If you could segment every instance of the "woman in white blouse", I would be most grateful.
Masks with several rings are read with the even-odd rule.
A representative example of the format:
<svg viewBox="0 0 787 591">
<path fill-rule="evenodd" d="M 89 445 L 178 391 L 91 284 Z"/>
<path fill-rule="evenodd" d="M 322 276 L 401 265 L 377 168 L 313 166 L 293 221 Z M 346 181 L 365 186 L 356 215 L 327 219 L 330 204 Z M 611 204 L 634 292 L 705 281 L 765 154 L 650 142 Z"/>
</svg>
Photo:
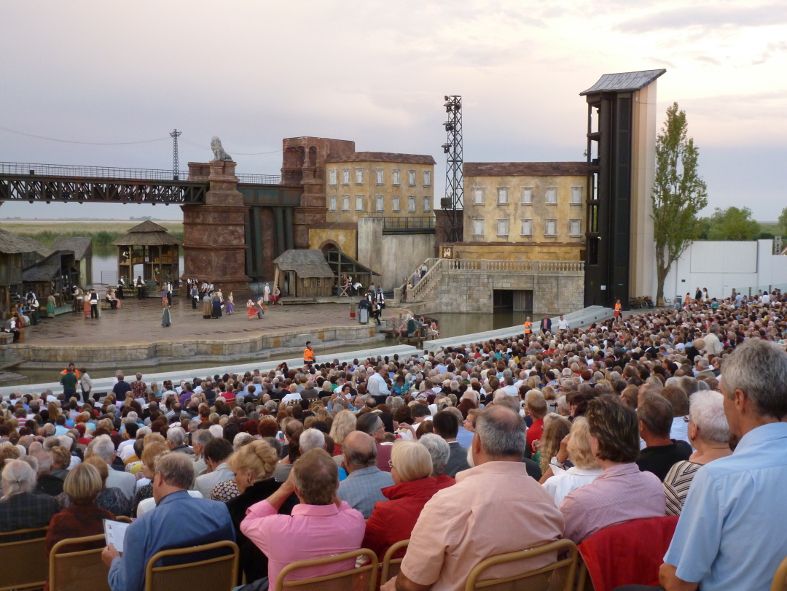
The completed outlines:
<svg viewBox="0 0 787 591">
<path fill-rule="evenodd" d="M 549 477 L 543 484 L 544 489 L 554 498 L 556 506 L 560 506 L 564 498 L 572 491 L 594 481 L 602 472 L 591 450 L 589 429 L 587 421 L 584 417 L 577 417 L 573 423 L 569 434 L 561 444 L 557 457 L 552 458 L 550 465 L 553 476 Z M 566 455 L 573 465 L 567 469 L 565 468 Z"/>
</svg>

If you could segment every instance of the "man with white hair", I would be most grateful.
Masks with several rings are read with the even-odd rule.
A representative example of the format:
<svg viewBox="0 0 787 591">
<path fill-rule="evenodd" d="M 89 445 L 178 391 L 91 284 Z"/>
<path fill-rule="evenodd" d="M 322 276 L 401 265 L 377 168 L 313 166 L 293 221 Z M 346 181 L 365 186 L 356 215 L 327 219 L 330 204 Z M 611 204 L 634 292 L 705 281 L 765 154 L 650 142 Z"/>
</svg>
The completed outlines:
<svg viewBox="0 0 787 591">
<path fill-rule="evenodd" d="M 186 434 L 183 428 L 179 426 L 173 426 L 168 429 L 167 434 L 167 442 L 171 451 L 178 453 L 182 453 L 193 456 L 194 452 L 186 443 Z"/>
<path fill-rule="evenodd" d="M 90 442 L 85 453 L 86 458 L 95 455 L 107 463 L 109 468 L 108 472 L 108 476 L 105 483 L 105 488 L 119 488 L 124 495 L 129 499 L 133 499 L 136 483 L 136 479 L 134 475 L 130 473 L 113 469 L 112 464 L 115 458 L 115 450 L 114 445 L 109 435 L 100 435 Z"/>
<path fill-rule="evenodd" d="M 53 496 L 32 493 L 36 486 L 36 473 L 29 463 L 22 460 L 11 459 L 7 461 L 3 468 L 1 481 L 3 495 L 0 499 L 0 531 L 12 531 L 22 529 L 37 528 L 47 526 L 52 516 L 59 511 L 59 505 Z"/>
<path fill-rule="evenodd" d="M 323 432 L 313 428 L 309 428 L 302 432 L 299 438 L 299 445 L 300 453 L 302 454 L 311 449 L 315 449 L 317 448 L 324 449 L 325 445 L 325 436 Z"/>
<path fill-rule="evenodd" d="M 207 429 L 201 429 L 194 432 L 192 436 L 192 445 L 194 453 L 194 464 L 195 474 L 198 478 L 207 471 L 207 465 L 203 457 L 205 445 L 214 438 L 213 434 Z"/>
<path fill-rule="evenodd" d="M 425 433 L 417 442 L 427 448 L 431 457 L 433 466 L 432 475 L 437 481 L 440 488 L 444 488 L 452 485 L 456 482 L 454 478 L 446 474 L 446 468 L 450 454 L 450 445 L 440 436 L 433 433 Z"/>
</svg>

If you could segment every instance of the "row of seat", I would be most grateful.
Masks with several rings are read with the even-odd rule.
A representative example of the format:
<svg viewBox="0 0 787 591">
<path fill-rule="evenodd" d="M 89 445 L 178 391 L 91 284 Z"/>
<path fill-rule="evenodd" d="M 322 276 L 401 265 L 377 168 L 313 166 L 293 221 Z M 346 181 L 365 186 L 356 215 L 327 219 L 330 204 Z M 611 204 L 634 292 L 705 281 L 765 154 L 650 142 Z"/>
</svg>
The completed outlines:
<svg viewBox="0 0 787 591">
<path fill-rule="evenodd" d="M 489 557 L 473 566 L 465 585 L 465 591 L 609 591 L 623 584 L 658 584 L 658 566 L 675 525 L 676 517 L 665 517 L 630 521 L 605 528 L 577 545 L 568 540 L 560 540 L 533 548 Z M 49 591 L 108 591 L 107 570 L 100 557 L 104 544 L 104 534 L 59 541 L 46 556 L 44 537 L 47 528 L 0 533 L 0 591 L 40 590 L 48 579 Z M 339 591 L 349 589 L 374 591 L 397 573 L 408 543 L 406 539 L 390 547 L 380 565 L 374 552 L 364 548 L 342 554 L 293 562 L 281 570 L 275 591 L 294 589 L 301 591 Z M 180 588 L 207 589 L 214 591 L 231 590 L 237 580 L 238 566 L 238 546 L 229 540 L 198 546 L 164 550 L 151 557 L 146 566 L 145 591 L 167 591 Z M 539 569 L 520 572 L 502 578 L 491 578 L 484 576 L 489 570 L 502 564 L 515 564 L 547 554 L 559 556 L 556 561 Z M 350 561 L 355 560 L 355 568 L 326 575 L 294 580 L 287 577 L 302 569 Z M 787 558 L 775 574 L 771 591 L 787 591 Z M 3 543 L 3 537 L 15 540 Z"/>
</svg>

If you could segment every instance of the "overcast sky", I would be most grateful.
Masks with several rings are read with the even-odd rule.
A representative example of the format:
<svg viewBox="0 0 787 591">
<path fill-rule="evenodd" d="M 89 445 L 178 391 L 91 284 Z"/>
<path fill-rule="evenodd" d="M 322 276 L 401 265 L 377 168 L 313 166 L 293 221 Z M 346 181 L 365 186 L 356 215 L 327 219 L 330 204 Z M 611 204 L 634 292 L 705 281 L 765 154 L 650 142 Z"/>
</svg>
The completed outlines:
<svg viewBox="0 0 787 591">
<path fill-rule="evenodd" d="M 700 149 L 700 167 L 709 189 L 710 208 L 746 204 L 760 221 L 775 220 L 787 201 L 787 3 L 746 1 L 512 0 L 409 0 L 383 1 L 136 0 L 130 3 L 101 0 L 28 0 L 0 3 L 0 128 L 0 161 L 171 168 L 171 128 L 182 129 L 180 162 L 210 160 L 209 139 L 216 134 L 245 173 L 279 173 L 283 137 L 311 135 L 355 140 L 357 149 L 432 154 L 438 162 L 438 197 L 444 186 L 443 94 L 463 94 L 465 161 L 583 160 L 586 105 L 578 94 L 605 73 L 666 67 L 667 73 L 658 81 L 659 127 L 668 104 L 676 100 L 687 112 L 690 132 Z M 180 217 L 179 207 L 101 206 L 3 204 L 0 217 Z M 12 133 L 6 130 L 83 142 L 161 141 L 137 145 L 103 146 L 46 141 Z"/>
</svg>

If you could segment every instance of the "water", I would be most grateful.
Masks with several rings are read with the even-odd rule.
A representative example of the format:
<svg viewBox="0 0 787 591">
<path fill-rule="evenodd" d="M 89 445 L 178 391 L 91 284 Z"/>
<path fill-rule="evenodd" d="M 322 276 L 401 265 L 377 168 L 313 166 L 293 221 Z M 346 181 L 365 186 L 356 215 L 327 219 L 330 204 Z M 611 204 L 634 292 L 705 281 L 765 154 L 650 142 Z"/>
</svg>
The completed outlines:
<svg viewBox="0 0 787 591">
<path fill-rule="evenodd" d="M 91 262 L 93 284 L 116 285 L 118 278 L 117 255 L 100 255 L 94 254 Z M 179 256 L 179 268 L 181 273 L 185 269 L 183 256 Z M 134 277 L 142 274 L 142 265 L 135 266 Z"/>
<path fill-rule="evenodd" d="M 427 314 L 428 318 L 433 318 L 438 322 L 440 338 L 446 338 L 520 325 L 524 322 L 526 315 L 520 312 L 497 312 L 493 314 L 477 313 L 459 313 Z M 530 315 L 534 326 L 542 319 L 543 315 Z"/>
</svg>

